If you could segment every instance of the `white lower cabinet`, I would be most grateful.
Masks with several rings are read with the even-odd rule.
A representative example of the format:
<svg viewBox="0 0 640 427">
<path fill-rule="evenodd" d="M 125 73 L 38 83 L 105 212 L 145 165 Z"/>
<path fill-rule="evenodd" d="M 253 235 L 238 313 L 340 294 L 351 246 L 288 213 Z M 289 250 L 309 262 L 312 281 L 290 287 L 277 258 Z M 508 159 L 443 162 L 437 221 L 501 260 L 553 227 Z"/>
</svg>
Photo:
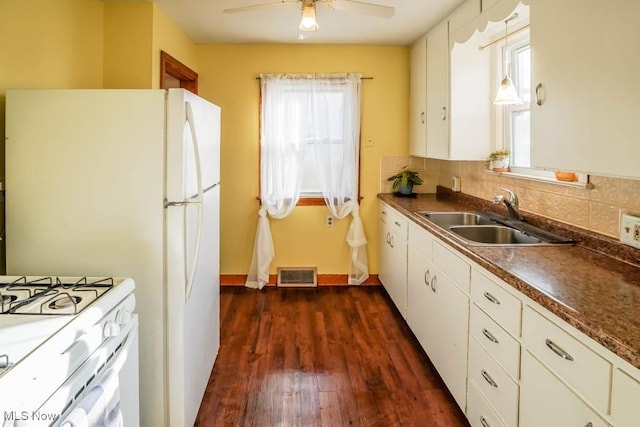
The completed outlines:
<svg viewBox="0 0 640 427">
<path fill-rule="evenodd" d="M 407 322 L 430 359 L 459 406 L 464 410 L 466 406 L 467 364 L 469 301 L 468 295 L 460 289 L 444 271 L 425 255 L 425 248 L 430 247 L 425 244 L 425 239 L 431 239 L 428 232 L 420 228 L 409 227 L 408 269 L 408 299 Z"/>
<path fill-rule="evenodd" d="M 380 206 L 379 237 L 379 257 L 380 261 L 379 272 L 379 278 L 394 303 L 404 318 L 406 318 L 407 269 L 407 219 L 396 211 L 381 203 Z"/>
<path fill-rule="evenodd" d="M 380 207 L 380 262 L 379 277 L 459 406 L 464 411 L 473 427 L 635 427 L 640 426 L 640 371 L 500 279 L 471 261 L 423 228 L 381 202 Z"/>
<path fill-rule="evenodd" d="M 539 361 L 528 352 L 524 352 L 522 358 L 522 368 L 520 404 L 520 427 L 566 427 L 570 426 L 581 427 L 604 427 L 609 425 L 590 407 L 582 400 L 566 385 Z M 590 375 L 586 371 L 585 376 Z"/>
<path fill-rule="evenodd" d="M 444 273 L 435 266 L 431 283 L 433 303 L 429 308 L 433 315 L 430 327 L 433 334 L 430 340 L 431 352 L 427 352 L 431 360 L 459 406 L 464 412 L 466 405 L 468 335 L 469 297 L 456 287 L 453 283 Z"/>
</svg>

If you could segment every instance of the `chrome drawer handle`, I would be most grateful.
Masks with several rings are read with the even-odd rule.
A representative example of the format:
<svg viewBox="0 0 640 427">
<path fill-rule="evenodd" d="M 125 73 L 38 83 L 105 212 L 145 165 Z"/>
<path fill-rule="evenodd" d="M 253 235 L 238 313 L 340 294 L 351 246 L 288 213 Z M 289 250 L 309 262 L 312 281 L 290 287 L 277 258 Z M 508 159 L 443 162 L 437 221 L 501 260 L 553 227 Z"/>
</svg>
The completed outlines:
<svg viewBox="0 0 640 427">
<path fill-rule="evenodd" d="M 391 248 L 394 248 L 394 236 L 392 235 L 390 235 L 390 240 L 389 244 Z"/>
<path fill-rule="evenodd" d="M 383 210 L 382 213 L 382 214 L 386 216 L 387 214 L 387 212 Z"/>
<path fill-rule="evenodd" d="M 480 421 L 483 427 L 490 427 L 490 425 L 486 420 L 483 415 L 482 417 L 481 415 L 480 420 Z"/>
<path fill-rule="evenodd" d="M 483 334 L 486 338 L 495 343 L 498 344 L 499 342 L 495 336 L 489 332 L 486 328 L 483 328 L 482 331 Z"/>
<path fill-rule="evenodd" d="M 424 282 L 428 287 L 429 285 L 429 281 L 428 277 L 430 274 L 430 269 L 428 269 L 425 271 L 424 278 Z"/>
<path fill-rule="evenodd" d="M 431 280 L 431 288 L 434 293 L 436 292 L 437 276 L 433 276 Z"/>
<path fill-rule="evenodd" d="M 480 371 L 485 380 L 492 386 L 496 388 L 498 387 L 498 385 L 484 369 Z"/>
<path fill-rule="evenodd" d="M 593 427 L 593 423 L 591 422 L 587 422 L 589 423 L 585 424 L 585 427 Z"/>
<path fill-rule="evenodd" d="M 494 296 L 488 292 L 484 292 L 484 294 L 483 294 L 485 298 L 494 304 L 499 305 L 500 305 L 500 301 Z"/>
<path fill-rule="evenodd" d="M 386 237 L 386 241 L 389 245 L 391 242 L 391 237 L 389 232 L 388 231 Z"/>
<path fill-rule="evenodd" d="M 399 222 L 395 221 L 394 220 L 394 224 L 399 227 L 401 227 L 401 224 Z"/>
<path fill-rule="evenodd" d="M 562 358 L 569 361 L 573 361 L 574 359 L 572 356 L 556 344 L 551 340 L 546 338 L 545 342 L 546 346 L 550 349 L 556 354 Z"/>
</svg>

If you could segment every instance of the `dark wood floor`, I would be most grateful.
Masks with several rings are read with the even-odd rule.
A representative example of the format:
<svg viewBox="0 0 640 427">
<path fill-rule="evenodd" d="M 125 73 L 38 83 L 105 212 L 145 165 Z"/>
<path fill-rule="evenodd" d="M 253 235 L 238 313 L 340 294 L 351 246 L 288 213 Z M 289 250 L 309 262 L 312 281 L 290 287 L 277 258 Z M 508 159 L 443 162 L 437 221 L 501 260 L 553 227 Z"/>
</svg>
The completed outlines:
<svg viewBox="0 0 640 427">
<path fill-rule="evenodd" d="M 392 306 L 382 287 L 325 287 L 309 289 L 266 288 L 262 291 L 228 287 L 221 290 L 221 348 L 196 423 L 201 426 L 468 426 L 466 420 L 409 330 Z"/>
</svg>

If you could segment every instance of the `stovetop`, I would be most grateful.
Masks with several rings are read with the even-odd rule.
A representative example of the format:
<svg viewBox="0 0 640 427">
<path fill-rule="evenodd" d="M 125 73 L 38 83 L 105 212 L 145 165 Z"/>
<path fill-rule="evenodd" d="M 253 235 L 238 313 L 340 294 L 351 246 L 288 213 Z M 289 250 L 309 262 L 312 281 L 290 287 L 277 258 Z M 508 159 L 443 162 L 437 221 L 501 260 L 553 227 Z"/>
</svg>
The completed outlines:
<svg viewBox="0 0 640 427">
<path fill-rule="evenodd" d="M 37 348 L 51 337 L 67 329 L 75 329 L 69 332 L 69 336 L 78 336 L 91 327 L 129 295 L 133 292 L 135 286 L 132 280 L 123 278 L 91 277 L 21 276 L 0 276 L 0 379 L 14 365 Z"/>
<path fill-rule="evenodd" d="M 79 313 L 114 286 L 114 278 L 65 277 L 0 276 L 0 316 L 5 314 L 42 315 L 73 315 Z"/>
</svg>

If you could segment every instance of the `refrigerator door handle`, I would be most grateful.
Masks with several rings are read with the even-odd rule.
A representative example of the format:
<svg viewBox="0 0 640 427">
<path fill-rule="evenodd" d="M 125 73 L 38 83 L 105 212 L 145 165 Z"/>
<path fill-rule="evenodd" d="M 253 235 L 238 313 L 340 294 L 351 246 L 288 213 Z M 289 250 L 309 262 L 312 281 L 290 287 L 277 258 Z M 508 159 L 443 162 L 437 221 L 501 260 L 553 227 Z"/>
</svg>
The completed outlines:
<svg viewBox="0 0 640 427">
<path fill-rule="evenodd" d="M 188 274 L 185 289 L 185 301 L 188 301 L 189 299 L 197 269 L 197 265 L 200 251 L 200 246 L 203 222 L 203 206 L 204 192 L 202 182 L 202 177 L 199 150 L 195 128 L 191 103 L 187 101 L 185 104 L 186 110 L 186 119 L 191 133 L 195 159 L 197 180 L 198 195 L 188 199 L 185 201 L 191 203 L 196 203 L 198 211 L 197 228 L 196 240 L 194 253 L 193 264 L 191 270 Z M 187 257 L 185 257 L 185 265 L 187 262 Z"/>
<path fill-rule="evenodd" d="M 200 204 L 202 203 L 199 197 L 200 196 L 194 196 L 196 197 L 189 198 L 185 200 L 177 202 L 169 202 L 165 199 L 164 203 L 164 207 L 183 206 L 196 204 Z"/>
</svg>

